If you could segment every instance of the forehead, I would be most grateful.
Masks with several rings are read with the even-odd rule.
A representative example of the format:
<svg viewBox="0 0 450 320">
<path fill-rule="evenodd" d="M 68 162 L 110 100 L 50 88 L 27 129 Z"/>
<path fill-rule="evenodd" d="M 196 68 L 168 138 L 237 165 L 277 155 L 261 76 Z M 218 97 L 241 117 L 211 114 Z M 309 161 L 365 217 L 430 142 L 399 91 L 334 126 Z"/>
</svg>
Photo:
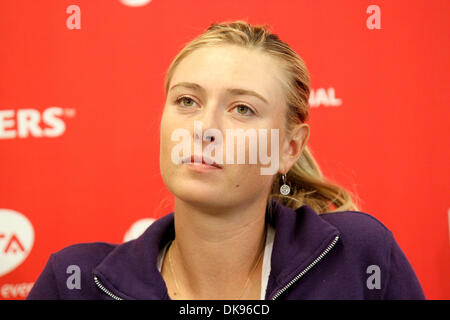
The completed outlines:
<svg viewBox="0 0 450 320">
<path fill-rule="evenodd" d="M 266 98 L 270 104 L 280 101 L 282 93 L 280 80 L 282 75 L 282 71 L 278 63 L 271 57 L 261 52 L 236 46 L 223 46 L 219 47 L 214 47 L 197 49 L 182 60 L 174 71 L 170 86 L 180 82 L 191 82 L 196 83 L 203 87 L 209 92 L 218 92 L 227 88 L 241 88 L 256 91 Z"/>
</svg>

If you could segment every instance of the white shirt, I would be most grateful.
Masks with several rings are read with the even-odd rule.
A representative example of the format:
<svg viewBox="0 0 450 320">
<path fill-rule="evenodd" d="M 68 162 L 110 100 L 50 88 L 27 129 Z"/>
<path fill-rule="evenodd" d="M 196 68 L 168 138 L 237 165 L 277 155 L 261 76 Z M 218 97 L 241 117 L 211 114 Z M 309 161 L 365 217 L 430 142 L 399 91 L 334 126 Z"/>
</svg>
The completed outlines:
<svg viewBox="0 0 450 320">
<path fill-rule="evenodd" d="M 260 300 L 264 300 L 266 292 L 271 266 L 271 261 L 272 251 L 275 233 L 275 229 L 268 223 L 267 224 L 266 241 L 264 250 L 262 270 L 261 287 L 261 291 Z M 165 253 L 170 243 L 169 241 L 159 253 L 157 260 L 157 266 L 160 273 L 161 271 L 162 263 L 164 259 Z"/>
</svg>

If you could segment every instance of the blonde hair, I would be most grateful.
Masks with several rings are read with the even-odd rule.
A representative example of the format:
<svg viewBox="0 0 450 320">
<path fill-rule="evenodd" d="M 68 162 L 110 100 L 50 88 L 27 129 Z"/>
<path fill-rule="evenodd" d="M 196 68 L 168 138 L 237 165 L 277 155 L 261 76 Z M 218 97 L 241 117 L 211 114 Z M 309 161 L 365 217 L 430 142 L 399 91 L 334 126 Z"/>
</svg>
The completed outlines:
<svg viewBox="0 0 450 320">
<path fill-rule="evenodd" d="M 172 62 L 167 72 L 165 82 L 165 92 L 167 97 L 170 82 L 177 65 L 188 55 L 197 49 L 205 47 L 213 47 L 225 45 L 235 45 L 268 54 L 277 60 L 284 72 L 286 81 L 281 84 L 285 90 L 288 109 L 286 116 L 286 132 L 289 134 L 297 123 L 302 123 L 310 118 L 308 102 L 310 93 L 310 79 L 308 71 L 303 61 L 295 51 L 290 48 L 288 44 L 280 40 L 277 35 L 270 32 L 270 27 L 266 25 L 253 25 L 241 20 L 231 22 L 212 23 L 205 32 L 187 44 L 177 55 Z M 352 210 L 359 211 L 352 197 L 356 197 L 353 193 L 332 182 L 324 177 L 308 146 L 305 146 L 299 159 L 286 174 L 286 181 L 291 189 L 290 195 L 283 196 L 280 192 L 280 173 L 276 174 L 268 199 L 269 210 L 271 211 L 272 198 L 276 200 L 282 204 L 291 208 L 296 209 L 307 204 L 319 214 L 327 212 Z"/>
</svg>

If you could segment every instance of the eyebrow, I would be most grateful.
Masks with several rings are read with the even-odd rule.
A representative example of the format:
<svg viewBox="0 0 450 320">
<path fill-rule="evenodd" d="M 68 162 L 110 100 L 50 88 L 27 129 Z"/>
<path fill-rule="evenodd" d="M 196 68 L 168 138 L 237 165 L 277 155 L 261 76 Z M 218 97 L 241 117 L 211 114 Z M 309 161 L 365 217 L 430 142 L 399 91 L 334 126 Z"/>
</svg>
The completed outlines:
<svg viewBox="0 0 450 320">
<path fill-rule="evenodd" d="M 254 96 L 258 98 L 268 104 L 268 102 L 263 96 L 252 90 L 245 89 L 241 88 L 229 88 L 225 90 L 232 95 L 249 95 Z M 199 85 L 195 83 L 187 82 L 182 82 L 172 86 L 169 90 L 170 91 L 176 87 L 180 87 L 178 86 L 184 87 L 195 90 L 205 92 L 205 89 Z"/>
</svg>

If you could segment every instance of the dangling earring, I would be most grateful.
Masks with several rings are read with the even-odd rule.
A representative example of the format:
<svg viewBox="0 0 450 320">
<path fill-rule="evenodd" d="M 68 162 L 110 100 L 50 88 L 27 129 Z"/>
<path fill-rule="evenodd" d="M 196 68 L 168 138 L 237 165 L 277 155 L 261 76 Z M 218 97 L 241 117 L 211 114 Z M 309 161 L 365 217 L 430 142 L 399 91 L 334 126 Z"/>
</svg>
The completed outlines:
<svg viewBox="0 0 450 320">
<path fill-rule="evenodd" d="M 290 192 L 290 187 L 286 184 L 285 179 L 286 181 L 286 174 L 283 174 L 282 176 L 283 184 L 280 188 L 280 193 L 283 195 L 288 195 Z"/>
</svg>

